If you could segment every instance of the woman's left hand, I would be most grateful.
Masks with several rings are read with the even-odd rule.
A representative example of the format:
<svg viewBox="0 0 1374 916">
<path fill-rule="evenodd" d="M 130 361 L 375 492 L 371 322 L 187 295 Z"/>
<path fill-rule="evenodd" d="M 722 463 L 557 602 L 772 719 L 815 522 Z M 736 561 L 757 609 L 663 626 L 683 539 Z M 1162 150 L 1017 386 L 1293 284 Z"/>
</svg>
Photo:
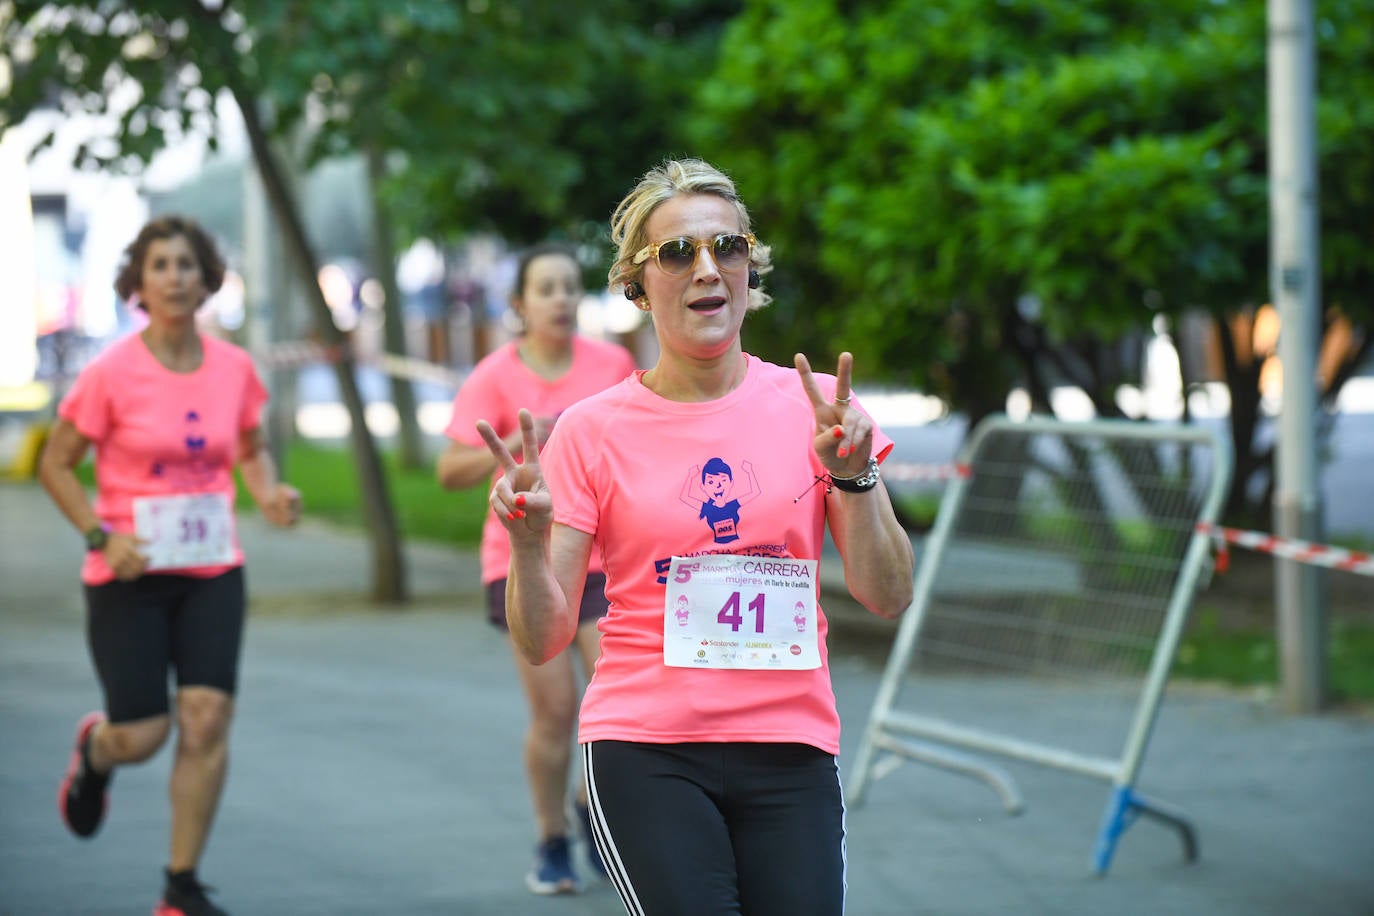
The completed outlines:
<svg viewBox="0 0 1374 916">
<path fill-rule="evenodd" d="M 827 400 L 818 385 L 805 354 L 796 353 L 794 363 L 805 391 L 813 406 L 816 428 L 814 447 L 820 462 L 835 477 L 854 477 L 864 471 L 872 452 L 874 427 L 870 418 L 850 406 L 853 357 L 848 351 L 839 355 L 836 373 L 836 385 L 833 399 Z"/>
<path fill-rule="evenodd" d="M 292 526 L 299 520 L 302 503 L 301 493 L 295 488 L 285 483 L 277 483 L 271 492 L 270 498 L 260 506 L 263 515 L 270 523 L 282 527 Z"/>
</svg>

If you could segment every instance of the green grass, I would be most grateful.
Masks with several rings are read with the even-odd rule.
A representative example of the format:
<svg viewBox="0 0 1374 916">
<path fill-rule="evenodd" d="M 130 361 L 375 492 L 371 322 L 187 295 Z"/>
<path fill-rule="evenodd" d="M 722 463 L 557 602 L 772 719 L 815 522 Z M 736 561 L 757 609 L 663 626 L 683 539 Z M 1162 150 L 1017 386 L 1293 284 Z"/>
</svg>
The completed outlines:
<svg viewBox="0 0 1374 916">
<path fill-rule="evenodd" d="M 894 487 L 889 490 L 898 519 L 910 530 L 925 532 L 933 527 L 940 506 L 941 498 L 940 492 L 918 491 L 902 487 Z"/>
<path fill-rule="evenodd" d="M 1278 680 L 1277 636 L 1268 630 L 1221 628 L 1215 612 L 1203 610 L 1180 642 L 1174 665 L 1174 675 L 1186 679 L 1216 681 L 1239 686 L 1276 685 Z M 1328 632 L 1327 655 L 1327 681 L 1334 700 L 1365 703 L 1374 700 L 1374 627 L 1338 620 L 1332 622 Z"/>
<path fill-rule="evenodd" d="M 457 493 L 441 490 L 430 466 L 414 471 L 400 469 L 393 455 L 384 452 L 382 458 L 399 526 L 404 537 L 471 548 L 479 545 L 482 525 L 488 508 L 486 483 Z M 347 449 L 323 447 L 299 441 L 290 444 L 284 459 L 284 478 L 302 492 L 305 516 L 356 529 L 365 526 L 352 454 Z M 77 467 L 77 476 L 88 487 L 94 487 L 93 465 L 89 460 Z M 254 511 L 253 502 L 239 480 L 237 503 L 239 510 Z"/>
<path fill-rule="evenodd" d="M 382 459 L 401 533 L 408 538 L 474 548 L 479 544 L 482 526 L 488 507 L 488 486 L 484 484 L 463 491 L 451 492 L 440 489 L 431 466 L 415 470 L 401 470 L 392 454 L 383 452 Z M 347 527 L 362 528 L 364 521 L 351 451 L 296 442 L 289 447 L 284 460 L 284 477 L 302 492 L 305 514 Z M 240 504 L 248 507 L 252 503 L 240 486 Z"/>
</svg>

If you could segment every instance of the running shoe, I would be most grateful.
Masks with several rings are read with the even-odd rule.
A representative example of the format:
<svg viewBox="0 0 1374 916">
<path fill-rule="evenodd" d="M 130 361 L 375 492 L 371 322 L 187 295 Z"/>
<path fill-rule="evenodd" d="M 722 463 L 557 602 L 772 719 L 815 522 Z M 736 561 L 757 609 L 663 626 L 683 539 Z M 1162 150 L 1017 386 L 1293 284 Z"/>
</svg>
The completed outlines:
<svg viewBox="0 0 1374 916">
<path fill-rule="evenodd" d="M 153 910 L 153 916 L 228 916 L 227 912 L 214 904 L 207 898 L 206 892 L 214 889 L 202 884 L 192 875 L 173 881 L 169 875 L 165 885 L 162 898 Z"/>
<path fill-rule="evenodd" d="M 557 836 L 544 841 L 537 847 L 534 868 L 526 875 L 526 884 L 531 892 L 540 895 L 569 894 L 581 892 L 581 885 L 571 865 L 569 844 L 565 836 Z"/>
<path fill-rule="evenodd" d="M 608 877 L 608 873 L 593 834 L 589 807 L 580 803 L 576 803 L 575 808 L 587 847 L 587 856 L 593 873 L 604 879 Z"/>
<path fill-rule="evenodd" d="M 59 810 L 66 825 L 77 837 L 90 838 L 100 827 L 108 806 L 108 786 L 113 773 L 99 774 L 89 767 L 87 756 L 87 747 L 91 734 L 97 725 L 105 720 L 104 714 L 98 711 L 87 714 L 78 722 L 73 749 L 68 767 L 59 787 Z"/>
</svg>

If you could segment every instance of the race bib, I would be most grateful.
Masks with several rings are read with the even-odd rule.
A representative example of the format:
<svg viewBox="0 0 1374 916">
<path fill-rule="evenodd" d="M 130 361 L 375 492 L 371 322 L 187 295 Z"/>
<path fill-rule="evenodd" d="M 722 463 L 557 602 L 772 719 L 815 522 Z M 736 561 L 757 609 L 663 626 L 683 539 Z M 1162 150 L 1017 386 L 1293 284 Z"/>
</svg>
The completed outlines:
<svg viewBox="0 0 1374 916">
<path fill-rule="evenodd" d="M 673 557 L 669 568 L 664 617 L 664 663 L 674 667 L 775 670 L 815 669 L 820 666 L 815 598 L 817 561 L 800 559 L 727 555 L 714 555 L 693 558 Z"/>
<path fill-rule="evenodd" d="M 138 536 L 146 542 L 140 549 L 149 557 L 147 569 L 152 570 L 221 565 L 234 562 L 234 520 L 228 498 L 222 494 L 191 494 L 170 496 L 136 498 L 133 503 L 135 528 Z"/>
</svg>

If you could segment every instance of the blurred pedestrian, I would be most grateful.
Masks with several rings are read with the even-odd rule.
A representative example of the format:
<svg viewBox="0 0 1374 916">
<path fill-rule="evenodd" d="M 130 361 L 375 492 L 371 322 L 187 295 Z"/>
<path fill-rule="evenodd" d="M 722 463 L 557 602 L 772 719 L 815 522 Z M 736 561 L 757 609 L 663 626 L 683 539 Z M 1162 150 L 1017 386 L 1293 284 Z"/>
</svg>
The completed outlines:
<svg viewBox="0 0 1374 916">
<path fill-rule="evenodd" d="M 912 599 L 913 553 L 879 475 L 892 444 L 851 395 L 852 357 L 842 352 L 835 376 L 814 374 L 801 353 L 787 369 L 744 353 L 740 333 L 747 311 L 767 304 L 761 277 L 770 267 L 770 250 L 751 233 L 749 215 L 730 178 L 704 161 L 666 161 L 648 172 L 617 207 L 610 227 L 617 250 L 609 281 L 652 317 L 661 354 L 651 368 L 566 410 L 541 453 L 536 452 L 541 427 L 531 411 L 520 411 L 520 446 L 484 422 L 478 427 L 502 470 L 489 499 L 512 536 L 507 608 L 513 640 L 533 665 L 557 657 L 574 638 L 586 567 L 597 557 L 604 565 L 610 610 L 600 625 L 602 654 L 582 705 L 579 731 L 597 845 L 630 914 L 840 914 L 844 903 L 844 813 L 836 762 L 840 725 L 829 675 L 817 571 L 827 524 L 842 558 L 846 583 L 856 599 L 879 616 L 897 617 Z"/>
<path fill-rule="evenodd" d="M 280 480 L 261 433 L 260 418 L 267 395 L 246 352 L 196 330 L 196 311 L 222 284 L 226 265 L 209 235 L 192 219 L 166 215 L 148 222 L 125 251 L 115 289 L 145 312 L 148 325 L 111 345 L 82 371 L 61 404 L 40 464 L 40 480 L 56 505 L 84 537 L 87 552 L 80 574 L 85 589 L 87 642 L 104 695 L 104 710 L 82 717 L 59 796 L 59 809 L 68 828 L 79 837 L 93 837 L 103 822 L 115 767 L 146 761 L 165 743 L 173 729 L 168 673 L 175 674 L 175 747 L 170 780 L 171 822 L 169 859 L 156 916 L 216 916 L 225 912 L 209 901 L 196 872 L 224 786 L 246 605 L 242 555 L 236 534 L 234 466 L 263 515 L 275 525 L 292 525 L 300 513 L 300 494 Z M 94 445 L 96 497 L 93 504 L 74 470 Z"/>
<path fill-rule="evenodd" d="M 529 250 L 518 262 L 510 305 L 523 333 L 480 361 L 457 394 L 447 432 L 452 441 L 437 463 L 437 478 L 446 489 L 462 489 L 490 479 L 500 468 L 474 427 L 477 419 L 485 419 L 517 454 L 523 445 L 517 412 L 523 406 L 533 412 L 533 449 L 545 441 L 561 412 L 577 401 L 624 379 L 636 368 L 629 352 L 619 345 L 587 338 L 577 334 L 577 309 L 583 294 L 580 266 L 567 249 L 547 243 Z M 585 571 L 577 624 L 569 645 L 544 665 L 531 665 L 519 651 L 513 653 L 531 714 L 523 752 L 538 835 L 535 863 L 525 879 L 535 894 L 573 893 L 582 887 L 570 855 L 566 806 L 580 688 L 574 655 L 589 678 L 599 653 L 596 623 L 607 612 L 601 565 L 593 561 Z M 481 566 L 491 624 L 506 631 L 506 588 L 510 551 L 509 538 L 501 522 L 488 512 L 481 545 Z M 579 779 L 575 797 L 576 819 L 582 827 L 592 869 L 605 873 L 590 839 L 585 783 Z"/>
</svg>

